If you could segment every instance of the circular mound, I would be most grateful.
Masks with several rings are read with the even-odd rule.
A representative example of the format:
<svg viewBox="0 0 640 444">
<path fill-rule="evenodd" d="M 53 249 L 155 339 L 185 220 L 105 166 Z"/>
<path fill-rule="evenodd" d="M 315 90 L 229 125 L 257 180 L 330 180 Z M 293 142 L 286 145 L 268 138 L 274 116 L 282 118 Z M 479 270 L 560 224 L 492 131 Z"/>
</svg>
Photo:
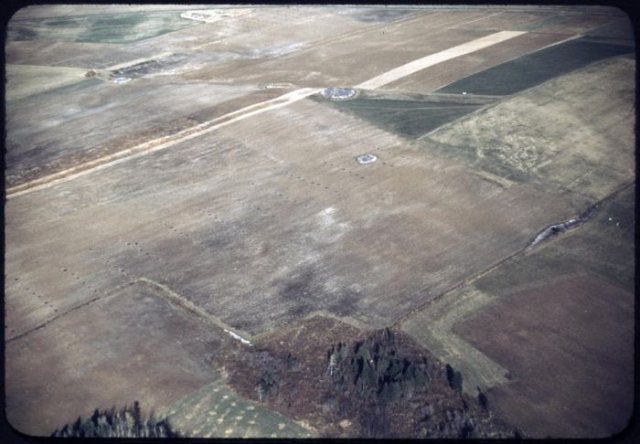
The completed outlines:
<svg viewBox="0 0 640 444">
<path fill-rule="evenodd" d="M 335 87 L 324 88 L 321 93 L 323 97 L 334 100 L 346 100 L 354 98 L 357 92 L 354 88 Z"/>
<path fill-rule="evenodd" d="M 356 157 L 356 161 L 360 164 L 363 165 L 372 163 L 376 161 L 377 160 L 377 156 L 368 153 Z"/>
</svg>

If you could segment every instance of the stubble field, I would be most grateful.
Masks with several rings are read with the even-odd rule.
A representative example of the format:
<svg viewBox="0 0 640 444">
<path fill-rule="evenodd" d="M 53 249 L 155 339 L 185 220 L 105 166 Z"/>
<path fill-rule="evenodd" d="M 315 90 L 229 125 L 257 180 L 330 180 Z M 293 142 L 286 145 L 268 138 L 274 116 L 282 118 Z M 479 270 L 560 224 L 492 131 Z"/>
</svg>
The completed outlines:
<svg viewBox="0 0 640 444">
<path fill-rule="evenodd" d="M 634 61 L 632 42 L 621 27 L 625 19 L 617 11 L 595 8 L 576 13 L 566 9 L 400 8 L 176 8 L 49 7 L 23 9 L 10 22 L 6 53 L 8 75 L 5 228 L 5 319 L 7 410 L 10 423 L 26 434 L 44 435 L 83 414 L 136 400 L 171 415 L 179 426 L 194 436 L 301 436 L 311 431 L 255 404 L 261 418 L 245 416 L 253 404 L 228 390 L 226 377 L 211 356 L 239 338 L 248 341 L 278 333 L 282 327 L 314 315 L 345 320 L 361 332 L 396 324 L 445 362 L 462 371 L 468 394 L 478 385 L 489 392 L 496 411 L 534 435 L 599 436 L 618 430 L 621 423 L 599 414 L 628 387 L 633 247 L 621 247 L 632 238 L 633 202 L 628 190 L 612 198 L 614 191 L 633 188 Z M 605 213 L 529 253 L 523 251 L 541 229 L 575 216 L 604 198 L 625 231 L 614 231 Z M 583 344 L 570 333 L 583 331 L 589 313 L 570 317 L 576 303 L 600 308 L 606 295 L 622 301 L 601 317 L 592 333 L 607 332 L 590 349 L 562 354 L 544 342 L 559 335 L 558 344 Z M 400 75 L 396 68 L 502 33 L 503 41 Z M 359 90 L 355 99 L 341 102 L 319 94 L 326 87 L 357 85 L 384 76 L 384 86 Z M 607 385 L 587 399 L 599 409 L 562 410 L 598 374 Z M 526 368 L 539 353 L 558 363 L 547 380 L 536 382 Z M 604 362 L 579 373 L 572 385 L 558 387 L 558 375 L 598 357 Z M 548 51 L 560 51 L 568 60 L 579 45 L 582 56 L 559 68 Z M 516 414 L 530 403 L 541 406 L 528 422 Z M 503 334 L 509 332 L 528 352 L 519 355 Z M 566 427 L 556 428 L 543 413 L 548 406 Z M 534 66 L 532 81 L 510 74 Z M 377 162 L 361 166 L 355 158 L 370 152 Z M 500 71 L 504 85 L 492 85 L 486 76 Z M 215 392 L 235 399 L 229 407 Z M 555 331 L 570 325 L 566 336 Z"/>
</svg>

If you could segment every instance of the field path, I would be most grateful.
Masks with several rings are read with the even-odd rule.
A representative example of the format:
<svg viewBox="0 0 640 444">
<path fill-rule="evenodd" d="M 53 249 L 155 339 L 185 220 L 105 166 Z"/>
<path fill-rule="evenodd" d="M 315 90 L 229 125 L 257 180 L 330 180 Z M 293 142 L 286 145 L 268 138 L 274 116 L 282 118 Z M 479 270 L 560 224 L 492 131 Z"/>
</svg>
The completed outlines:
<svg viewBox="0 0 640 444">
<path fill-rule="evenodd" d="M 286 93 L 279 97 L 250 105 L 207 122 L 185 129 L 174 134 L 151 140 L 130 148 L 122 150 L 28 182 L 6 189 L 6 199 L 12 198 L 68 181 L 117 164 L 127 160 L 135 158 L 170 147 L 176 144 L 208 133 L 230 124 L 271 110 L 289 105 L 319 92 L 321 88 L 302 88 Z M 524 34 L 522 31 L 500 31 L 421 58 L 400 66 L 366 81 L 355 87 L 363 89 L 375 89 L 429 67 L 463 55 L 468 54 Z"/>
<path fill-rule="evenodd" d="M 418 59 L 396 68 L 366 81 L 356 86 L 357 88 L 366 89 L 375 89 L 417 72 L 431 66 L 471 53 L 524 34 L 526 32 L 520 31 L 501 31 L 456 46 Z"/>
<path fill-rule="evenodd" d="M 204 123 L 183 130 L 171 135 L 152 140 L 124 150 L 51 174 L 17 186 L 7 189 L 6 197 L 10 198 L 68 181 L 117 164 L 138 157 L 167 148 L 176 144 L 205 134 L 237 121 L 277 108 L 282 107 L 307 97 L 318 92 L 318 89 L 302 88 L 285 94 L 279 97 L 251 105 Z"/>
</svg>

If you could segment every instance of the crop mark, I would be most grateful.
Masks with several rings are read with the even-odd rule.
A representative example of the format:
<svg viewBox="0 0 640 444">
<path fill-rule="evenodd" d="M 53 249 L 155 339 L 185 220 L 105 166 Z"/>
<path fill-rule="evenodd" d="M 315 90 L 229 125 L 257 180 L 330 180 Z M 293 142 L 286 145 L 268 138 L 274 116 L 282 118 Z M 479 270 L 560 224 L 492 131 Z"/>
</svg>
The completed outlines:
<svg viewBox="0 0 640 444">
<path fill-rule="evenodd" d="M 481 179 L 498 186 L 504 189 L 508 189 L 513 186 L 515 182 L 482 170 L 478 171 L 471 171 L 471 175 L 472 173 Z"/>
</svg>

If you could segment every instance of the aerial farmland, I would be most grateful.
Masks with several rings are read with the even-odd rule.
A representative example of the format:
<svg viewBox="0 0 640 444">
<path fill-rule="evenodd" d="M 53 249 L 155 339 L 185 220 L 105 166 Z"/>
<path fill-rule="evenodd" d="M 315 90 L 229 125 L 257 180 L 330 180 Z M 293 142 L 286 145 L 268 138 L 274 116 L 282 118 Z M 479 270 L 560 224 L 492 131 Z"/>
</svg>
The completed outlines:
<svg viewBox="0 0 640 444">
<path fill-rule="evenodd" d="M 601 7 L 493 6 L 44 5 L 22 8 L 8 21 L 5 48 L 5 90 L 4 315 L 6 419 L 17 432 L 34 436 L 166 436 L 220 438 L 392 437 L 397 438 L 602 438 L 624 432 L 633 416 L 635 284 L 635 43 L 629 17 L 619 9 Z"/>
</svg>

